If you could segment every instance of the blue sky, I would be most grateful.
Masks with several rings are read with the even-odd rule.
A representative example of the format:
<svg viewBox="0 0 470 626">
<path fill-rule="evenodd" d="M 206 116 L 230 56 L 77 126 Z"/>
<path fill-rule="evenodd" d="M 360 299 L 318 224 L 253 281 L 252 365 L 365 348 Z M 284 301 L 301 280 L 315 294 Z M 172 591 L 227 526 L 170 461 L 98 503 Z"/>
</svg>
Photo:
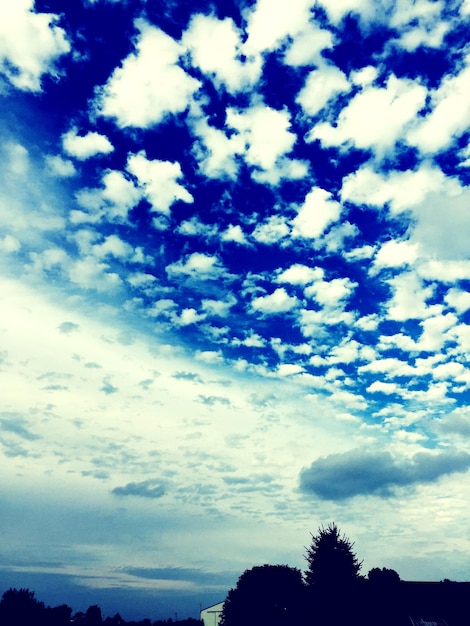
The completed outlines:
<svg viewBox="0 0 470 626">
<path fill-rule="evenodd" d="M 97 602 L 107 615 L 120 610 L 124 618 L 198 615 L 199 606 L 222 600 L 245 568 L 268 562 L 303 567 L 303 547 L 320 524 L 333 521 L 352 538 L 365 567 L 393 567 L 403 578 L 417 580 L 468 579 L 470 470 L 469 354 L 470 344 L 469 171 L 470 65 L 468 0 L 290 0 L 168 2 L 101 0 L 0 2 L 0 316 L 2 511 L 1 584 L 32 587 L 45 602 L 68 602 L 76 611 Z"/>
</svg>

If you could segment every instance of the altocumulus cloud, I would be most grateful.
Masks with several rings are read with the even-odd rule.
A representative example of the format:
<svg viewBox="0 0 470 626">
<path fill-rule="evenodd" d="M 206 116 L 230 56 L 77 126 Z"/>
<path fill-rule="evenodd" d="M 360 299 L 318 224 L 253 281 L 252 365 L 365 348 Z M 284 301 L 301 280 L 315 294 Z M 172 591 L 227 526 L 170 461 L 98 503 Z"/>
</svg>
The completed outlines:
<svg viewBox="0 0 470 626">
<path fill-rule="evenodd" d="M 434 482 L 444 475 L 467 471 L 470 467 L 470 453 L 447 451 L 437 453 L 419 453 L 410 459 L 396 459 L 388 452 L 377 452 L 355 449 L 344 453 L 322 457 L 313 462 L 309 468 L 303 469 L 300 475 L 300 487 L 302 491 L 313 494 L 324 500 L 343 500 L 360 495 L 377 495 L 383 497 L 394 496 L 394 488 Z"/>
<path fill-rule="evenodd" d="M 160 483 L 153 480 L 148 480 L 140 482 L 131 482 L 124 486 L 117 487 L 112 490 L 112 493 L 119 496 L 131 496 L 149 498 L 154 498 L 154 499 L 162 497 L 165 493 L 165 487 Z"/>
</svg>

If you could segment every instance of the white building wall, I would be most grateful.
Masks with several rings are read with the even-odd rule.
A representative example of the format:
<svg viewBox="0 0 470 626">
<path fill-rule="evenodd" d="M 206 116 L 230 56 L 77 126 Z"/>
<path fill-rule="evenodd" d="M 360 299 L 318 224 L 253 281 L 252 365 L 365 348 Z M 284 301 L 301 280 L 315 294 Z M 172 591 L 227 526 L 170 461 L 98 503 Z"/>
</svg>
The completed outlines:
<svg viewBox="0 0 470 626">
<path fill-rule="evenodd" d="M 222 612 L 223 608 L 224 602 L 221 602 L 214 605 L 208 607 L 200 611 L 200 618 L 203 622 L 205 626 L 217 626 L 220 622 Z"/>
</svg>

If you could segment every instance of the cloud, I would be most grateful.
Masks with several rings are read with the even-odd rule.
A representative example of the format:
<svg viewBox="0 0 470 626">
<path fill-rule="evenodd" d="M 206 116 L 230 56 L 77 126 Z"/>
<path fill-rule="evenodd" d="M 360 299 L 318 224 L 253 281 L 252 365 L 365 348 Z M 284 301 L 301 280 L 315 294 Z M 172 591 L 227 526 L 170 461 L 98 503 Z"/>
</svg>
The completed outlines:
<svg viewBox="0 0 470 626">
<path fill-rule="evenodd" d="M 391 74 L 385 87 L 368 86 L 356 95 L 352 99 L 341 111 L 335 125 L 326 122 L 318 124 L 312 129 L 307 137 L 308 142 L 318 139 L 326 146 L 339 146 L 350 143 L 359 148 L 374 148 L 378 150 L 391 147 L 403 134 L 405 128 L 416 116 L 425 103 L 426 89 L 414 81 L 406 79 L 400 79 Z"/>
<path fill-rule="evenodd" d="M 366 15 L 372 12 L 372 6 L 369 0 L 318 0 L 318 3 L 323 6 L 327 13 L 329 18 L 332 22 L 337 23 L 348 13 L 353 12 L 362 15 Z"/>
<path fill-rule="evenodd" d="M 382 268 L 399 267 L 406 265 L 413 265 L 418 258 L 418 244 L 412 244 L 407 241 L 402 241 L 390 240 L 385 242 L 378 251 L 374 259 L 374 268 L 378 269 Z"/>
<path fill-rule="evenodd" d="M 98 113 L 106 117 L 114 118 L 119 127 L 128 127 L 147 128 L 159 122 L 168 114 L 180 113 L 187 108 L 192 96 L 200 88 L 200 82 L 187 74 L 177 63 L 179 58 L 184 52 L 184 48 L 161 30 L 149 24 L 141 18 L 134 22 L 140 33 L 135 45 L 136 51 L 127 57 L 120 67 L 116 68 L 104 87 L 99 90 L 95 104 Z"/>
<path fill-rule="evenodd" d="M 343 305 L 344 301 L 350 298 L 351 294 L 357 286 L 357 283 L 352 282 L 349 278 L 337 278 L 330 281 L 318 280 L 313 285 L 309 286 L 305 289 L 305 296 L 313 298 L 321 305 L 327 308 L 337 308 Z"/>
<path fill-rule="evenodd" d="M 422 163 L 417 170 L 397 171 L 390 171 L 384 174 L 375 172 L 368 165 L 345 177 L 340 196 L 343 201 L 348 200 L 357 204 L 363 204 L 380 207 L 389 204 L 392 213 L 399 213 L 407 209 L 420 205 L 427 196 L 433 192 L 446 193 L 451 196 L 460 192 L 459 184 L 454 180 L 446 177 L 439 168 L 428 163 Z"/>
<path fill-rule="evenodd" d="M 202 173 L 209 178 L 226 178 L 235 179 L 239 169 L 239 163 L 236 157 L 244 152 L 245 148 L 244 142 L 238 133 L 234 133 L 232 136 L 228 137 L 224 131 L 211 126 L 204 120 L 198 120 L 193 123 L 194 131 L 199 138 L 199 142 L 193 147 L 193 152 L 198 162 L 198 165 Z"/>
<path fill-rule="evenodd" d="M 247 33 L 248 37 L 246 44 L 247 50 L 253 49 L 254 51 L 261 52 L 274 49 L 289 36 L 293 36 L 304 29 L 310 18 L 311 0 L 292 0 L 288 5 L 282 0 L 257 0 L 253 10 L 248 15 Z"/>
<path fill-rule="evenodd" d="M 25 420 L 15 415 L 7 413 L 2 413 L 0 416 L 0 424 L 3 431 L 13 434 L 24 440 L 33 441 L 40 439 L 40 436 L 30 431 Z"/>
<path fill-rule="evenodd" d="M 59 327 L 58 327 L 61 333 L 68 334 L 77 331 L 81 327 L 77 324 L 73 322 L 66 321 L 66 322 L 61 323 Z"/>
<path fill-rule="evenodd" d="M 192 278 L 209 279 L 217 279 L 221 274 L 225 272 L 217 256 L 196 252 L 191 254 L 184 260 L 180 260 L 167 266 L 166 271 L 170 276 L 185 275 Z"/>
<path fill-rule="evenodd" d="M 463 313 L 470 309 L 470 293 L 457 288 L 451 288 L 447 293 L 444 298 L 448 305 L 453 308 L 459 313 Z"/>
<path fill-rule="evenodd" d="M 46 166 L 47 168 L 47 172 L 53 175 L 64 178 L 69 177 L 75 176 L 77 172 L 76 168 L 71 160 L 65 159 L 58 155 L 48 155 L 45 159 Z"/>
<path fill-rule="evenodd" d="M 190 51 L 193 63 L 197 67 L 204 73 L 212 78 L 217 86 L 223 84 L 232 94 L 251 87 L 258 80 L 261 70 L 261 55 L 249 55 L 241 41 L 241 34 L 236 27 L 232 19 L 219 20 L 212 16 L 199 14 L 192 18 L 189 27 L 183 35 L 182 42 Z"/>
<path fill-rule="evenodd" d="M 255 228 L 251 235 L 253 239 L 259 243 L 267 245 L 275 244 L 288 235 L 290 230 L 284 218 L 277 215 L 272 215 L 263 222 L 259 223 Z"/>
<path fill-rule="evenodd" d="M 304 286 L 317 280 L 322 279 L 324 275 L 324 269 L 317 267 L 312 268 L 301 264 L 295 264 L 280 272 L 275 280 L 279 283 L 288 283 L 294 285 Z"/>
<path fill-rule="evenodd" d="M 341 212 L 341 207 L 339 203 L 332 199 L 332 194 L 324 189 L 316 187 L 308 193 L 303 204 L 298 210 L 298 214 L 292 221 L 293 230 L 291 234 L 295 237 L 312 238 L 319 238 L 331 224 L 339 219 Z"/>
<path fill-rule="evenodd" d="M 74 262 L 69 271 L 69 277 L 72 282 L 81 287 L 87 289 L 93 289 L 102 292 L 113 291 L 123 283 L 120 277 L 116 272 L 110 271 L 110 265 L 100 262 L 93 256 L 89 255 Z"/>
<path fill-rule="evenodd" d="M 62 136 L 63 149 L 68 155 L 73 156 L 80 160 L 85 160 L 93 156 L 100 154 L 108 154 L 115 149 L 107 137 L 96 132 L 89 132 L 84 135 L 78 135 L 75 127 Z"/>
<path fill-rule="evenodd" d="M 54 14 L 38 13 L 34 12 L 34 0 L 17 0 L 13 2 L 0 2 L 0 70 L 15 87 L 22 90 L 37 92 L 41 90 L 41 79 L 43 74 L 55 74 L 55 63 L 59 57 L 70 51 L 70 45 L 66 37 L 65 31 L 56 24 L 58 16 Z"/>
<path fill-rule="evenodd" d="M 292 41 L 284 54 L 283 61 L 286 65 L 296 67 L 308 65 L 318 65 L 321 60 L 321 52 L 325 49 L 333 48 L 333 36 L 330 31 L 322 29 L 311 23 L 307 23 Z"/>
<path fill-rule="evenodd" d="M 431 315 L 433 309 L 427 305 L 427 301 L 431 298 L 434 292 L 433 286 L 429 285 L 425 287 L 415 272 L 406 272 L 387 281 L 393 289 L 393 296 L 388 303 L 388 316 L 392 319 L 399 321 L 403 321 L 409 319 L 422 319 Z"/>
<path fill-rule="evenodd" d="M 131 482 L 123 486 L 114 488 L 111 493 L 118 496 L 131 496 L 155 499 L 160 498 L 165 495 L 166 490 L 164 485 L 161 483 L 152 479 L 140 482 Z"/>
<path fill-rule="evenodd" d="M 437 90 L 431 94 L 432 111 L 407 134 L 407 142 L 418 147 L 423 153 L 433 153 L 446 147 L 467 130 L 470 123 L 470 97 L 468 87 L 470 80 L 470 54 L 466 60 L 466 66 L 457 76 L 447 76 Z"/>
<path fill-rule="evenodd" d="M 342 71 L 333 66 L 325 66 L 309 73 L 304 86 L 297 96 L 296 100 L 307 114 L 311 116 L 315 115 L 336 95 L 349 91 L 351 87 L 346 77 Z"/>
<path fill-rule="evenodd" d="M 105 221 L 117 223 L 125 223 L 128 219 L 129 211 L 141 200 L 141 193 L 129 179 L 121 171 L 109 170 L 102 177 L 103 189 L 83 189 L 78 192 L 76 197 L 78 205 L 85 210 L 71 210 L 70 218 L 73 224 L 94 223 Z"/>
<path fill-rule="evenodd" d="M 284 288 L 277 288 L 272 294 L 255 298 L 251 304 L 253 310 L 266 314 L 276 314 L 288 312 L 298 305 L 298 299 L 294 296 L 289 296 Z"/>
<path fill-rule="evenodd" d="M 272 168 L 280 158 L 291 150 L 297 139 L 297 135 L 289 130 L 291 126 L 289 112 L 284 110 L 280 111 L 265 105 L 257 105 L 243 111 L 231 108 L 227 109 L 227 125 L 237 131 L 246 146 L 244 156 L 247 164 L 265 170 Z"/>
<path fill-rule="evenodd" d="M 382 497 L 392 497 L 397 488 L 435 482 L 443 476 L 466 471 L 470 468 L 470 457 L 469 453 L 452 451 L 424 452 L 417 453 L 410 459 L 405 458 L 399 459 L 395 458 L 388 452 L 379 452 L 357 449 L 339 454 L 334 454 L 316 459 L 309 468 L 303 469 L 300 475 L 300 487 L 303 492 L 313 494 L 323 500 L 341 501 L 360 495 L 374 495 Z"/>
<path fill-rule="evenodd" d="M 182 176 L 181 166 L 178 162 L 173 162 L 147 159 L 145 151 L 142 151 L 137 154 L 129 155 L 127 168 L 129 172 L 135 176 L 139 186 L 142 190 L 144 195 L 150 203 L 153 211 L 169 215 L 171 205 L 177 201 L 181 201 L 187 203 L 192 203 L 194 199 L 192 195 L 181 185 L 177 182 Z"/>
</svg>

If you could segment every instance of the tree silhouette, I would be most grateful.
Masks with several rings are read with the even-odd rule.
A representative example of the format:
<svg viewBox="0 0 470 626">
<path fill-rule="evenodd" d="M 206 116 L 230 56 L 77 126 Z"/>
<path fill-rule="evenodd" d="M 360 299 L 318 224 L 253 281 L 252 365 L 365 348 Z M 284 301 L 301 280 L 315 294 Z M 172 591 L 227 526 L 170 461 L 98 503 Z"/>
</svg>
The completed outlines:
<svg viewBox="0 0 470 626">
<path fill-rule="evenodd" d="M 272 626 L 293 626 L 299 624 L 301 620 L 304 596 L 304 586 L 300 570 L 284 565 L 263 565 L 247 570 L 240 576 L 235 589 L 231 589 L 224 604 L 221 621 L 221 626 L 259 626 L 265 624 Z"/>
<path fill-rule="evenodd" d="M 357 558 L 353 551 L 353 544 L 345 535 L 341 536 L 338 528 L 335 523 L 330 523 L 326 528 L 321 525 L 316 535 L 312 535 L 311 545 L 307 550 L 305 557 L 308 564 L 308 568 L 305 573 L 305 579 L 308 586 L 324 587 L 331 587 L 342 586 L 358 579 L 362 564 Z"/>
<path fill-rule="evenodd" d="M 20 623 L 22 626 L 39 625 L 45 623 L 45 619 L 46 611 L 44 603 L 39 601 L 35 597 L 35 593 L 26 588 L 16 589 L 11 588 L 3 594 L 0 604 L 0 623 L 3 626 L 18 626 Z"/>
</svg>

